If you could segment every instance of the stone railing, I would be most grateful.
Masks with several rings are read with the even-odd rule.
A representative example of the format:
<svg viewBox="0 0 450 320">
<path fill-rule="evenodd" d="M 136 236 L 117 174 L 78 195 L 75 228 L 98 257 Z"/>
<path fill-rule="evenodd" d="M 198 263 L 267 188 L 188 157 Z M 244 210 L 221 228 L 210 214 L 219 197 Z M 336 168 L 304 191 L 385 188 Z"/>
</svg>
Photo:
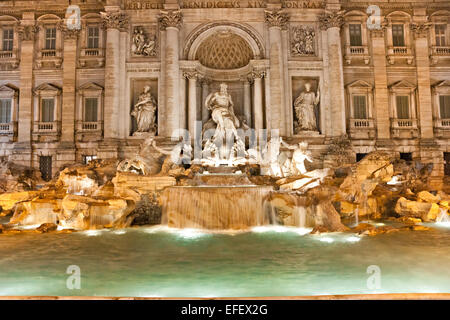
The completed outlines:
<svg viewBox="0 0 450 320">
<path fill-rule="evenodd" d="M 44 134 L 57 134 L 59 131 L 59 123 L 58 121 L 55 121 L 51 122 L 35 122 L 34 125 L 33 129 L 33 133 Z"/>
<path fill-rule="evenodd" d="M 431 53 L 432 55 L 445 56 L 450 56 L 450 46 L 433 46 L 431 49 L 432 52 Z"/>
<path fill-rule="evenodd" d="M 450 119 L 435 119 L 434 122 L 434 131 L 437 138 L 450 138 Z"/>
<path fill-rule="evenodd" d="M 406 60 L 408 64 L 412 64 L 414 57 L 411 47 L 403 46 L 399 47 L 395 47 L 391 46 L 392 47 L 388 47 L 387 54 L 388 61 L 390 64 L 394 64 L 396 59 L 399 58 L 406 59 Z"/>
<path fill-rule="evenodd" d="M 12 135 L 15 133 L 17 125 L 17 122 L 11 122 L 9 123 L 0 123 L 0 135 Z"/>
<path fill-rule="evenodd" d="M 392 128 L 401 129 L 412 129 L 417 128 L 417 119 L 391 119 L 391 126 Z"/>
<path fill-rule="evenodd" d="M 102 129 L 102 121 L 92 122 L 78 121 L 80 122 L 77 122 L 77 131 L 101 131 Z"/>
<path fill-rule="evenodd" d="M 80 52 L 79 62 L 81 67 L 84 67 L 88 65 L 88 63 L 93 63 L 94 68 L 95 67 L 102 67 L 104 64 L 104 49 L 102 48 L 82 48 Z"/>
<path fill-rule="evenodd" d="M 416 119 L 391 119 L 391 129 L 392 137 L 395 138 L 410 139 L 419 137 L 418 136 L 418 120 Z"/>
<path fill-rule="evenodd" d="M 370 60 L 369 49 L 368 51 L 368 46 L 346 46 L 345 49 L 345 59 L 347 64 L 351 64 L 353 59 L 363 59 L 365 64 L 369 64 Z"/>
<path fill-rule="evenodd" d="M 19 59 L 18 50 L 14 49 L 16 50 L 6 51 L 0 51 L 0 64 L 10 64 L 13 68 L 17 68 L 19 64 Z"/>
<path fill-rule="evenodd" d="M 350 127 L 353 128 L 357 129 L 360 128 L 374 128 L 374 120 L 372 119 L 350 119 Z"/>
<path fill-rule="evenodd" d="M 61 67 L 62 61 L 62 52 L 61 50 L 47 49 L 43 49 L 41 50 L 40 50 L 38 58 L 36 59 L 37 67 L 40 68 L 42 67 L 42 63 L 44 62 L 49 63 L 53 63 L 57 68 Z"/>
</svg>

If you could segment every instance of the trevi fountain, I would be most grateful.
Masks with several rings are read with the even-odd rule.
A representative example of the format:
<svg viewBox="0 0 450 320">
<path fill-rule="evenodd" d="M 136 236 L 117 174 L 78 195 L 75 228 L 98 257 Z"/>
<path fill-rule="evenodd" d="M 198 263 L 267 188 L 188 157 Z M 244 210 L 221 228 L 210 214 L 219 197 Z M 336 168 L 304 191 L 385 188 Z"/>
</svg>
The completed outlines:
<svg viewBox="0 0 450 320">
<path fill-rule="evenodd" d="M 2 163 L 0 245 L 0 294 L 9 296 L 32 295 L 58 295 L 171 297 L 305 296 L 335 294 L 392 293 L 444 293 L 450 290 L 450 279 L 442 275 L 448 274 L 449 220 L 449 189 L 432 190 L 428 183 L 430 167 L 397 159 L 385 151 L 372 152 L 353 165 L 340 165 L 337 158 L 335 166 L 311 169 L 315 161 L 306 140 L 291 144 L 283 140 L 276 130 L 256 132 L 234 113 L 234 101 L 223 83 L 205 99 L 205 109 L 209 111 L 209 118 L 199 129 L 198 139 L 182 139 L 170 149 L 159 146 L 155 135 L 157 100 L 151 95 L 150 86 L 145 86 L 132 110 L 137 124 L 136 135 L 143 139 L 139 152 L 121 161 L 93 160 L 86 165 L 75 165 L 64 168 L 49 182 L 41 181 L 39 173 L 12 163 Z M 320 92 L 313 92 L 308 82 L 303 92 L 295 100 L 296 130 L 313 131 L 317 130 L 315 108 L 320 100 Z M 65 285 L 65 268 L 70 265 L 80 266 L 84 282 L 79 290 L 69 290 Z M 369 286 L 366 280 L 373 268 L 382 270 L 382 285 Z M 345 156 L 346 143 L 336 140 L 337 155 Z"/>
</svg>

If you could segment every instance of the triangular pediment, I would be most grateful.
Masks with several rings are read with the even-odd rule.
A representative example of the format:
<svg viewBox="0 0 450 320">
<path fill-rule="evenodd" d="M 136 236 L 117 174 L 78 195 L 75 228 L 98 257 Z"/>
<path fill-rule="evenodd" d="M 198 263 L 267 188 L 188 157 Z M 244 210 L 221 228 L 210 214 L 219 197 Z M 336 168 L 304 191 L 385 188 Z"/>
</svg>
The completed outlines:
<svg viewBox="0 0 450 320">
<path fill-rule="evenodd" d="M 347 87 L 352 88 L 373 88 L 373 86 L 367 82 L 363 80 L 357 80 L 347 85 Z"/>
<path fill-rule="evenodd" d="M 55 85 L 48 83 L 44 83 L 36 87 L 34 91 L 36 92 L 47 91 L 53 91 L 57 92 L 61 90 L 60 88 Z"/>
<path fill-rule="evenodd" d="M 14 86 L 10 84 L 6 84 L 1 86 L 0 87 L 0 92 L 7 93 L 16 93 L 18 90 L 19 89 Z"/>
<path fill-rule="evenodd" d="M 432 86 L 435 88 L 446 87 L 450 87 L 450 81 L 448 80 L 445 80 L 441 81 L 437 83 L 434 85 Z"/>
<path fill-rule="evenodd" d="M 100 85 L 96 83 L 92 82 L 89 82 L 84 84 L 79 87 L 79 90 L 87 90 L 98 91 L 102 91 L 104 88 Z"/>
<path fill-rule="evenodd" d="M 399 81 L 390 86 L 391 89 L 401 89 L 403 88 L 414 89 L 416 86 L 410 82 L 406 80 L 403 80 Z"/>
</svg>

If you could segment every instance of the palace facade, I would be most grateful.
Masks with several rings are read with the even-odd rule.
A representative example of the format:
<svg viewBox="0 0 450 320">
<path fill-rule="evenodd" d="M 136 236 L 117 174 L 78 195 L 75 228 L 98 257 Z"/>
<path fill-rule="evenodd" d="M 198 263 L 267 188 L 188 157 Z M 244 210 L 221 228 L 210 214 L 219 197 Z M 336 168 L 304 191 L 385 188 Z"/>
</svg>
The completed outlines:
<svg viewBox="0 0 450 320">
<path fill-rule="evenodd" d="M 179 129 L 186 129 L 194 136 L 197 121 L 206 122 L 210 116 L 204 104 L 208 94 L 219 90 L 220 83 L 226 83 L 234 103 L 236 117 L 253 129 L 277 129 L 287 142 L 307 141 L 318 166 L 326 165 L 330 158 L 330 146 L 343 136 L 348 137 L 354 162 L 373 150 L 389 150 L 404 159 L 434 164 L 434 175 L 443 176 L 450 163 L 450 2 L 442 0 L 415 1 L 305 0 L 294 1 L 274 0 L 134 0 L 0 1 L 0 158 L 40 169 L 46 179 L 64 165 L 94 159 L 121 159 L 136 152 L 148 132 L 153 131 L 159 144 L 168 147 L 174 144 L 170 137 Z M 307 88 L 311 87 L 316 125 L 308 131 L 300 125 L 297 99 Z M 144 91 L 150 93 L 155 104 L 153 128 L 142 130 L 134 110 Z"/>
</svg>

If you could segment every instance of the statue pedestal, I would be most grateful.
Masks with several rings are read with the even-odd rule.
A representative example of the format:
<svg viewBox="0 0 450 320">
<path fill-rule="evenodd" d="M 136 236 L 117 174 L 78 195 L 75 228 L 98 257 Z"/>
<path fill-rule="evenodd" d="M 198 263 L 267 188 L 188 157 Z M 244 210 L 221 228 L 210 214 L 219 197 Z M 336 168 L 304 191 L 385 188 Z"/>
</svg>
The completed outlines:
<svg viewBox="0 0 450 320">
<path fill-rule="evenodd" d="M 309 131 L 303 130 L 305 131 L 300 130 L 295 133 L 294 136 L 299 137 L 319 137 L 322 135 L 318 132 L 320 131 Z"/>
<path fill-rule="evenodd" d="M 155 136 L 155 133 L 153 132 L 134 132 L 133 135 L 133 137 L 144 139 Z"/>
</svg>

